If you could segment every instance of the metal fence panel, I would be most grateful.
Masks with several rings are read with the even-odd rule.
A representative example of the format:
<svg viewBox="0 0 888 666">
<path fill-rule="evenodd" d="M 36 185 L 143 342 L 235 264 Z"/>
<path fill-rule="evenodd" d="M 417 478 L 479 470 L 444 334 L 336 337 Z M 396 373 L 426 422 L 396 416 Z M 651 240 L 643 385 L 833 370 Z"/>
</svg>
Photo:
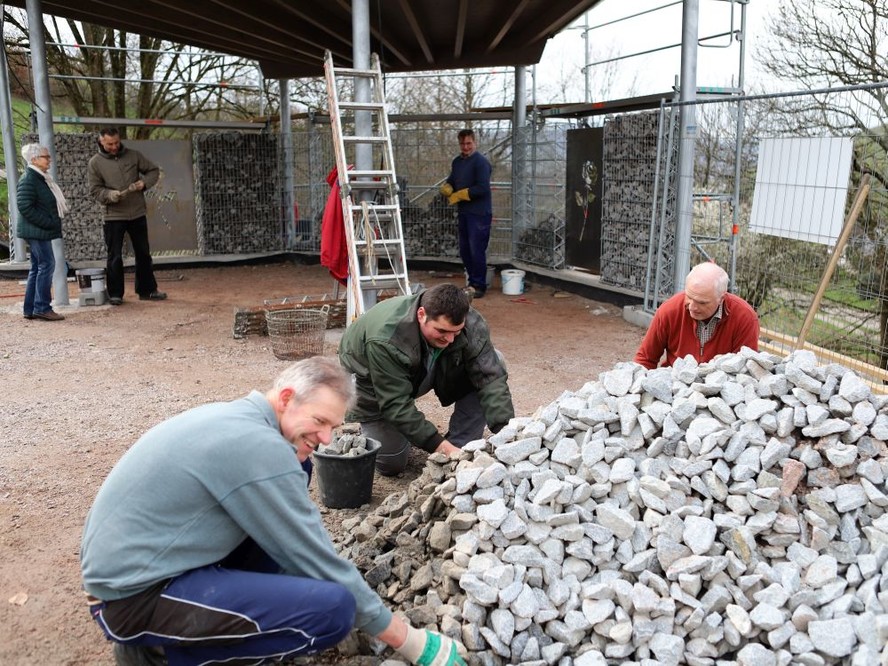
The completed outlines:
<svg viewBox="0 0 888 666">
<path fill-rule="evenodd" d="M 733 277 L 732 289 L 752 304 L 759 313 L 765 342 L 781 352 L 791 350 L 796 344 L 828 266 L 836 250 L 835 240 L 827 244 L 749 229 L 760 150 L 764 141 L 787 137 L 845 138 L 852 142 L 851 170 L 843 213 L 846 220 L 864 173 L 871 174 L 871 188 L 845 248 L 839 250 L 834 273 L 829 278 L 806 340 L 820 355 L 822 361 L 832 360 L 866 371 L 878 383 L 888 379 L 888 373 L 880 373 L 872 368 L 888 369 L 888 154 L 888 132 L 883 113 L 888 95 L 888 83 L 856 87 L 700 102 L 696 105 L 697 127 L 691 265 L 711 258 L 727 268 Z M 818 193 L 809 185 L 805 196 L 783 198 L 768 211 L 778 227 L 783 217 L 799 217 Z M 738 145 L 736 131 L 738 113 L 743 120 L 742 142 Z"/>
</svg>

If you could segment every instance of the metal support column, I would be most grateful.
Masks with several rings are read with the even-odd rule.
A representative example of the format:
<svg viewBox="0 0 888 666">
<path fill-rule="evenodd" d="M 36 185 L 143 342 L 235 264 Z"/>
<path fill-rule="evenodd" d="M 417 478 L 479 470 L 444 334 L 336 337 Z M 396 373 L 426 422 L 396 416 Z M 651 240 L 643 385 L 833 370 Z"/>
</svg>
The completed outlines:
<svg viewBox="0 0 888 666">
<path fill-rule="evenodd" d="M 591 102 L 591 87 L 590 42 L 589 11 L 584 13 L 584 26 L 583 30 L 584 50 L 584 65 L 583 69 L 584 75 L 584 101 L 587 103 Z"/>
<path fill-rule="evenodd" d="M 740 195 L 742 172 L 743 136 L 745 123 L 744 112 L 744 103 L 741 99 L 737 101 L 736 133 L 734 175 L 734 189 L 732 199 L 732 222 L 730 248 L 730 267 L 724 267 L 728 272 L 731 278 L 730 291 L 736 292 L 737 235 L 739 231 Z M 737 85 L 741 95 L 745 94 L 744 90 L 745 82 L 746 21 L 746 2 L 741 2 L 741 12 L 740 34 L 738 40 L 740 45 L 739 54 L 738 80 Z"/>
<path fill-rule="evenodd" d="M 370 53 L 369 0 L 352 0 L 353 68 L 361 70 L 370 69 Z M 374 169 L 372 146 L 357 144 L 355 148 L 355 169 L 359 171 L 368 171 Z M 373 134 L 371 112 L 358 110 L 355 114 L 355 128 L 357 136 L 369 136 Z M 371 99 L 371 81 L 356 76 L 354 80 L 355 92 L 354 99 L 356 103 L 369 103 Z M 376 303 L 377 293 L 370 291 L 364 296 L 364 306 L 367 310 Z M 361 191 L 357 196 L 359 202 L 372 200 L 374 194 L 369 191 Z M 371 275 L 374 271 L 373 267 L 365 266 L 364 272 Z M 375 261 L 371 256 L 363 260 L 369 262 Z M 339 174 L 340 180 L 344 176 Z"/>
<path fill-rule="evenodd" d="M 288 250 L 292 250 L 295 242 L 296 224 L 294 206 L 293 143 L 290 100 L 289 95 L 289 79 L 279 79 L 280 97 L 280 133 L 282 146 L 281 159 L 283 190 L 283 201 L 285 226 L 284 236 Z"/>
<path fill-rule="evenodd" d="M 674 281 L 676 291 L 683 291 L 686 276 L 690 268 L 690 250 L 693 219 L 693 195 L 695 143 L 697 132 L 695 106 L 692 102 L 696 100 L 697 49 L 699 14 L 699 0 L 683 0 L 680 101 L 685 103 L 680 106 L 680 129 L 679 164 L 675 242 L 676 251 Z"/>
<path fill-rule="evenodd" d="M 527 226 L 529 222 L 526 186 L 528 176 L 526 172 L 527 120 L 526 114 L 527 102 L 526 79 L 526 66 L 515 66 L 515 83 L 512 128 L 512 240 L 511 256 L 515 257 L 515 247 L 521 233 Z"/>
<path fill-rule="evenodd" d="M 27 0 L 26 4 L 28 21 L 29 40 L 31 45 L 35 101 L 37 108 L 38 130 L 40 143 L 47 147 L 52 157 L 50 173 L 53 178 L 57 176 L 53 121 L 43 28 L 42 0 Z M 52 240 L 52 245 L 55 262 L 55 271 L 53 277 L 53 302 L 58 305 L 69 305 L 69 298 L 67 280 L 67 263 L 65 257 L 63 239 Z"/>
</svg>

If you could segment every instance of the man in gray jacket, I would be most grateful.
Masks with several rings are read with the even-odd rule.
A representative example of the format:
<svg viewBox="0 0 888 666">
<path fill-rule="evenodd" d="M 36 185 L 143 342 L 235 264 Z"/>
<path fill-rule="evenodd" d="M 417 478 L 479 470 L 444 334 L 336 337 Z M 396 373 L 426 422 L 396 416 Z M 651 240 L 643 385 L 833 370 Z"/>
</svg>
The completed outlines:
<svg viewBox="0 0 888 666">
<path fill-rule="evenodd" d="M 470 307 L 467 294 L 453 284 L 441 284 L 417 294 L 392 298 L 379 302 L 348 327 L 340 343 L 339 356 L 341 365 L 355 376 L 357 399 L 348 419 L 360 422 L 364 434 L 381 442 L 382 446 L 377 455 L 377 470 L 384 475 L 396 475 L 406 468 L 411 443 L 428 452 L 454 453 L 468 442 L 482 437 L 485 425 L 496 433 L 515 415 L 503 358 L 491 343 L 489 328 L 480 313 Z M 415 399 L 433 390 L 443 406 L 454 405 L 448 432 L 442 435 L 415 405 Z"/>
<path fill-rule="evenodd" d="M 166 293 L 158 291 L 149 244 L 144 191 L 158 183 L 160 172 L 159 168 L 137 151 L 126 147 L 120 141 L 119 131 L 115 128 L 102 128 L 98 140 L 98 154 L 92 157 L 88 164 L 88 177 L 90 192 L 93 198 L 104 206 L 104 238 L 107 250 L 107 285 L 109 300 L 112 305 L 123 304 L 124 286 L 123 243 L 125 234 L 129 234 L 135 257 L 135 289 L 141 300 L 157 301 L 166 299 Z"/>
<path fill-rule="evenodd" d="M 420 666 L 466 666 L 455 640 L 436 631 L 412 627 L 406 619 L 391 612 L 353 563 L 339 557 L 308 490 L 314 450 L 331 440 L 355 394 L 351 380 L 334 358 L 316 356 L 288 366 L 266 392 L 254 391 L 241 399 L 196 407 L 155 426 L 130 447 L 102 484 L 86 520 L 80 551 L 84 587 L 90 614 L 114 645 L 117 666 L 289 663 L 298 656 L 307 664 L 322 661 L 308 657 L 341 642 L 354 626 L 392 647 L 403 659 Z"/>
</svg>

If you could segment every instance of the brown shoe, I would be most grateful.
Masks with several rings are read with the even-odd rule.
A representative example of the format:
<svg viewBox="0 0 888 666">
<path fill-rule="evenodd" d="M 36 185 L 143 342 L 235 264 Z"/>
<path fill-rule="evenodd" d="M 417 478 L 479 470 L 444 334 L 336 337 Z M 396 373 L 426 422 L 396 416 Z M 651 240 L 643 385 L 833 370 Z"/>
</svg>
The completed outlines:
<svg viewBox="0 0 888 666">
<path fill-rule="evenodd" d="M 63 315 L 61 315 L 50 309 L 50 310 L 40 313 L 34 313 L 32 318 L 45 320 L 50 321 L 57 321 L 66 319 Z"/>
</svg>

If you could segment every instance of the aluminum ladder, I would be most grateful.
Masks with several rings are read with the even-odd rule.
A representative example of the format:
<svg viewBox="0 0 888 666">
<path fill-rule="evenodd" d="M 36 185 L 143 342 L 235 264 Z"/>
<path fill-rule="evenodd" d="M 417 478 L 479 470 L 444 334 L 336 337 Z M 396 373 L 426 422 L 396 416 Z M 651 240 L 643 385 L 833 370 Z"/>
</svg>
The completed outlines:
<svg viewBox="0 0 888 666">
<path fill-rule="evenodd" d="M 399 294 L 410 294 L 390 128 L 385 105 L 382 74 L 377 54 L 371 54 L 371 69 L 334 67 L 331 51 L 326 51 L 324 62 L 329 111 L 348 251 L 349 273 L 347 292 L 347 325 L 375 304 L 381 291 L 395 290 Z M 358 162 L 356 155 L 363 147 L 363 157 L 371 155 L 370 165 L 379 165 L 378 169 L 349 169 Z M 361 91 L 366 92 L 369 83 L 369 101 L 357 101 Z"/>
</svg>

